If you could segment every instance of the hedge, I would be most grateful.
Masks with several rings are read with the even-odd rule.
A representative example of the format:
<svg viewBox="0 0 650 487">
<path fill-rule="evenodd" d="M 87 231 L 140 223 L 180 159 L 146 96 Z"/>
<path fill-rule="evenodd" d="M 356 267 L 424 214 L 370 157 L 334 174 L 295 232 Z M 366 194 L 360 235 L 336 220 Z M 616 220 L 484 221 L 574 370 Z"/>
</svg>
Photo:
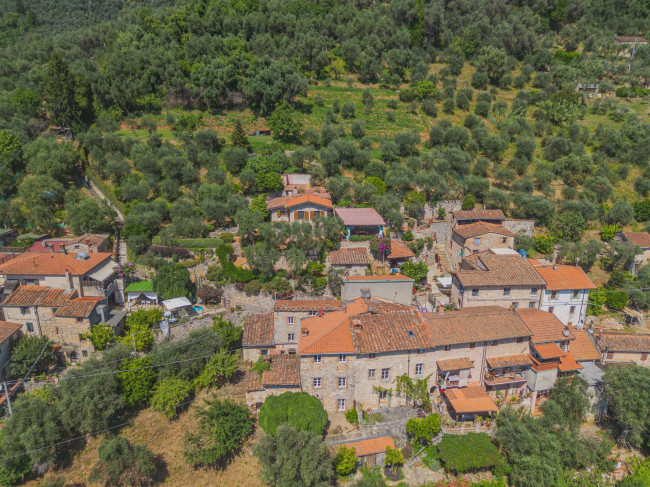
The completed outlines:
<svg viewBox="0 0 650 487">
<path fill-rule="evenodd" d="M 187 238 L 185 239 L 172 239 L 171 241 L 172 245 L 187 248 L 193 249 L 214 248 L 218 247 L 222 243 L 221 239 L 217 238 Z"/>
<path fill-rule="evenodd" d="M 443 464 L 446 470 L 461 474 L 466 472 L 484 470 L 488 470 L 503 464 L 504 460 L 502 456 L 487 434 L 483 433 L 469 433 L 465 435 L 445 435 L 438 447 L 439 451 L 439 457 Z"/>
</svg>

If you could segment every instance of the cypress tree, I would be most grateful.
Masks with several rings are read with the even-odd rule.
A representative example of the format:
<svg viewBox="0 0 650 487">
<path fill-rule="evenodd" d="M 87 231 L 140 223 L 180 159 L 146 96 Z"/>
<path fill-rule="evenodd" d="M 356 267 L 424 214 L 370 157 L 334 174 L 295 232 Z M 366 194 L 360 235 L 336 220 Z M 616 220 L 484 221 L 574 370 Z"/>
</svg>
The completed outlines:
<svg viewBox="0 0 650 487">
<path fill-rule="evenodd" d="M 54 111 L 51 115 L 51 123 L 55 125 L 68 125 L 75 121 L 77 114 L 77 106 L 75 98 L 75 78 L 69 73 L 68 65 L 58 52 L 53 52 L 47 67 L 47 71 L 45 80 L 46 90 L 46 97 L 50 111 Z M 58 104 L 58 109 L 54 110 Z"/>
<path fill-rule="evenodd" d="M 246 134 L 243 127 L 240 119 L 236 119 L 234 129 L 231 137 L 232 145 L 235 147 L 239 147 L 244 148 L 250 151 L 251 147 Z"/>
</svg>

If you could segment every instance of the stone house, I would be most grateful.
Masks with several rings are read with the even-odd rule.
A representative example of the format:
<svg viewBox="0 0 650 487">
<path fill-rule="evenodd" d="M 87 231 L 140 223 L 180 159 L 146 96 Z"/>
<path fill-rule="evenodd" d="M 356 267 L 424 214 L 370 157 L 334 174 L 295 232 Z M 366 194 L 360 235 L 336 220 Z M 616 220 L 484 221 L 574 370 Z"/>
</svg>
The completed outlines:
<svg viewBox="0 0 650 487">
<path fill-rule="evenodd" d="M 514 246 L 514 234 L 500 225 L 482 222 L 478 222 L 465 225 L 457 225 L 452 231 L 451 239 L 449 243 L 450 255 L 450 259 L 454 269 L 458 269 L 464 256 L 468 256 L 473 254 L 491 249 L 501 248 L 512 249 Z"/>
<path fill-rule="evenodd" d="M 513 250 L 505 249 L 493 249 L 462 258 L 460 270 L 452 272 L 451 301 L 459 308 L 494 305 L 510 308 L 538 308 L 546 283 L 529 262 Z"/>
<path fill-rule="evenodd" d="M 11 346 L 22 334 L 22 324 L 14 323 L 4 321 L 0 321 L 0 379 L 4 380 L 9 376 L 9 370 L 10 350 Z"/>
<path fill-rule="evenodd" d="M 110 236 L 107 234 L 86 234 L 79 237 L 54 239 L 46 239 L 35 242 L 24 252 L 51 253 L 72 253 L 83 252 L 87 253 L 110 252 Z"/>
<path fill-rule="evenodd" d="M 266 356 L 270 354 L 270 351 L 274 350 L 274 335 L 273 331 L 274 323 L 274 318 L 273 313 L 266 313 L 262 314 L 247 316 L 245 320 L 242 338 L 243 357 L 246 362 L 256 362 L 260 356 Z"/>
<path fill-rule="evenodd" d="M 636 255 L 629 271 L 634 274 L 638 273 L 639 269 L 650 262 L 650 233 L 646 232 L 635 232 L 627 231 L 623 232 L 617 233 L 616 237 L 622 241 L 631 243 L 640 247 L 642 252 L 638 255 Z"/>
<path fill-rule="evenodd" d="M 80 252 L 71 254 L 53 253 L 25 253 L 0 265 L 0 273 L 9 281 L 18 281 L 22 284 L 43 286 L 51 288 L 67 290 L 75 290 L 80 297 L 91 296 L 106 297 L 118 303 L 123 303 L 124 299 L 117 282 L 117 275 L 111 253 L 91 253 Z"/>
<path fill-rule="evenodd" d="M 390 268 L 398 270 L 404 262 L 409 261 L 415 257 L 415 255 L 407 245 L 403 242 L 399 240 L 392 239 L 390 243 L 390 253 L 385 257 L 388 263 Z"/>
<path fill-rule="evenodd" d="M 298 357 L 294 355 L 280 355 L 266 358 L 265 360 L 269 365 L 269 370 L 265 370 L 260 374 L 258 371 L 247 369 L 244 381 L 247 406 L 253 410 L 258 410 L 269 395 L 279 395 L 285 392 L 300 392 L 300 365 Z"/>
<path fill-rule="evenodd" d="M 326 264 L 333 268 L 342 270 L 344 276 L 355 275 L 360 276 L 365 275 L 366 270 L 369 269 L 370 263 L 370 258 L 367 248 L 363 247 L 347 247 L 329 252 Z"/>
<path fill-rule="evenodd" d="M 277 300 L 274 306 L 273 333 L 273 342 L 274 346 L 279 353 L 296 353 L 301 323 L 304 318 L 315 316 L 322 316 L 327 313 L 342 310 L 344 307 L 340 300 L 332 299 L 295 299 L 293 300 Z"/>
<path fill-rule="evenodd" d="M 634 363 L 646 367 L 650 366 L 650 360 L 648 360 L 648 354 L 650 354 L 650 335 L 608 332 L 601 332 L 595 335 L 595 343 L 601 355 L 603 363 Z"/>
<path fill-rule="evenodd" d="M 395 443 L 393 438 L 389 436 L 379 437 L 355 440 L 347 442 L 341 442 L 330 445 L 330 450 L 333 456 L 336 455 L 340 447 L 343 447 L 354 450 L 357 457 L 357 465 L 371 468 L 376 466 L 383 467 L 385 461 L 387 446 L 395 450 Z"/>
<path fill-rule="evenodd" d="M 584 327 L 588 303 L 589 291 L 597 288 L 580 266 L 564 265 L 542 265 L 537 261 L 530 259 L 529 261 L 542 279 L 546 282 L 539 308 L 544 311 L 552 313 L 565 325 L 580 328 Z"/>
<path fill-rule="evenodd" d="M 351 236 L 355 235 L 370 236 L 375 235 L 382 236 L 386 225 L 385 221 L 374 208 L 335 208 L 336 215 L 341 218 L 346 229 L 346 240 L 349 240 Z"/>
<path fill-rule="evenodd" d="M 480 209 L 478 210 L 463 210 L 453 211 L 450 213 L 451 217 L 451 221 L 454 226 L 459 225 L 467 225 L 479 222 L 490 223 L 496 225 L 503 225 L 506 219 L 506 218 L 502 210 L 498 209 Z"/>
<path fill-rule="evenodd" d="M 320 217 L 327 217 L 332 215 L 332 204 L 330 199 L 322 196 L 310 193 L 301 194 L 272 198 L 267 201 L 267 208 L 271 213 L 271 222 L 308 222 Z"/>
<path fill-rule="evenodd" d="M 351 301 L 360 297 L 372 297 L 387 301 L 408 305 L 412 302 L 414 279 L 398 274 L 390 274 L 388 275 L 374 275 L 346 276 L 342 278 L 341 299 L 344 302 Z"/>
</svg>

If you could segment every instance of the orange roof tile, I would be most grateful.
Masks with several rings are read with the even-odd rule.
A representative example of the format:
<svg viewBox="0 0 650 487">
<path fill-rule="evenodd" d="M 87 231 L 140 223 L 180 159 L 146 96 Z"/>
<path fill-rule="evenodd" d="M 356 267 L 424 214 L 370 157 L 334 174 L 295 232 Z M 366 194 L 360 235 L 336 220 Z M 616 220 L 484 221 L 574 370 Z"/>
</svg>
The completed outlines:
<svg viewBox="0 0 650 487">
<path fill-rule="evenodd" d="M 534 344 L 533 346 L 534 350 L 538 353 L 540 357 L 544 360 L 554 359 L 559 358 L 565 355 L 565 353 L 557 344 L 553 343 L 545 343 L 543 344 Z"/>
<path fill-rule="evenodd" d="M 66 269 L 72 275 L 84 275 L 88 273 L 93 269 L 111 259 L 112 253 L 93 253 L 87 254 L 88 258 L 84 260 L 78 259 L 75 253 L 70 254 L 50 253 L 26 253 L 0 265 L 0 273 L 6 275 L 66 275 Z"/>
<path fill-rule="evenodd" d="M 21 330 L 22 326 L 21 324 L 13 323 L 4 321 L 0 321 L 0 343 L 4 343 L 8 339 L 15 333 L 20 330 Z"/>
<path fill-rule="evenodd" d="M 449 401 L 454 411 L 459 414 L 497 411 L 498 408 L 489 396 L 483 387 L 478 386 L 470 386 L 463 388 L 454 388 L 444 390 L 444 394 Z"/>
<path fill-rule="evenodd" d="M 273 345 L 274 324 L 273 313 L 266 313 L 264 314 L 254 315 L 246 317 L 243 333 L 242 342 L 243 347 L 263 346 L 267 346 Z"/>
<path fill-rule="evenodd" d="M 565 335 L 566 326 L 553 314 L 534 308 L 518 308 L 516 312 L 533 334 L 530 341 L 534 343 L 559 342 L 576 339 L 570 331 Z"/>
<path fill-rule="evenodd" d="M 25 285 L 19 287 L 9 296 L 5 300 L 1 306 L 28 307 L 40 306 L 43 307 L 57 307 L 61 306 L 68 300 L 76 296 L 76 291 L 68 292 L 62 289 L 55 289 L 44 286 L 40 286 Z"/>
<path fill-rule="evenodd" d="M 442 372 L 457 370 L 469 369 L 473 367 L 473 362 L 467 357 L 459 357 L 461 358 L 456 358 L 440 360 L 436 361 L 438 369 Z"/>
<path fill-rule="evenodd" d="M 306 203 L 310 203 L 318 205 L 329 208 L 331 208 L 332 204 L 330 199 L 325 198 L 309 193 L 304 193 L 292 197 L 288 197 L 285 201 L 285 207 L 288 208 Z"/>
<path fill-rule="evenodd" d="M 570 352 L 566 352 L 560 359 L 560 364 L 559 362 L 558 369 L 562 372 L 566 372 L 570 371 L 579 370 L 583 368 L 581 364 L 577 362 L 575 358 Z"/>
<path fill-rule="evenodd" d="M 598 360 L 602 357 L 599 352 L 587 331 L 583 329 L 578 330 L 572 327 L 571 330 L 576 339 L 570 343 L 569 349 L 572 355 L 579 361 L 589 361 Z"/>
<path fill-rule="evenodd" d="M 514 237 L 515 235 L 501 225 L 483 222 L 479 221 L 471 224 L 463 225 L 459 225 L 453 229 L 453 233 L 457 234 L 464 239 L 471 238 L 490 233 L 494 233 L 506 236 Z"/>
<path fill-rule="evenodd" d="M 386 312 L 376 314 L 370 313 L 359 316 L 351 317 L 351 330 L 355 351 L 359 353 L 376 353 L 396 351 L 426 349 L 432 347 L 432 342 L 428 332 L 426 324 L 422 322 L 420 315 L 414 309 Z"/>
<path fill-rule="evenodd" d="M 650 335 L 644 334 L 614 333 L 608 332 L 610 333 L 599 333 L 596 338 L 598 346 L 600 350 L 609 352 L 646 353 L 650 353 Z"/>
<path fill-rule="evenodd" d="M 398 240 L 391 240 L 391 244 L 390 253 L 387 257 L 388 259 L 392 259 L 409 258 L 414 257 L 415 254 L 402 242 Z"/>
<path fill-rule="evenodd" d="M 373 454 L 386 452 L 388 445 L 393 449 L 395 448 L 394 438 L 387 436 L 375 438 L 359 440 L 337 445 L 333 445 L 333 448 L 337 450 L 342 446 L 349 449 L 350 448 L 354 449 L 357 457 L 360 457 Z"/>
<path fill-rule="evenodd" d="M 367 265 L 370 263 L 367 249 L 363 247 L 353 247 L 351 248 L 342 248 L 329 252 L 329 257 L 331 265 Z"/>
<path fill-rule="evenodd" d="M 386 225 L 385 221 L 377 211 L 373 208 L 340 208 L 335 208 L 335 212 L 341 219 L 346 226 L 384 226 Z"/>
<path fill-rule="evenodd" d="M 107 302 L 107 298 L 103 297 L 80 297 L 66 301 L 62 306 L 57 309 L 55 316 L 60 317 L 70 317 L 85 318 L 89 317 L 94 309 L 103 301 Z"/>
<path fill-rule="evenodd" d="M 373 281 L 377 282 L 388 281 L 413 281 L 413 279 L 409 277 L 399 274 L 391 274 L 387 275 L 373 275 L 355 276 L 351 276 L 343 277 L 343 280 L 352 281 Z"/>
<path fill-rule="evenodd" d="M 488 357 L 487 360 L 488 366 L 493 369 L 496 368 L 501 368 L 517 366 L 530 365 L 532 362 L 528 354 L 515 354 L 511 355 L 494 357 Z"/>
<path fill-rule="evenodd" d="M 505 220 L 505 216 L 502 210 L 498 209 L 487 209 L 483 210 L 461 210 L 452 212 L 453 217 L 458 221 L 461 220 Z"/>
<path fill-rule="evenodd" d="M 502 287 L 513 286 L 526 286 L 541 287 L 546 284 L 530 263 L 519 255 L 502 254 L 487 250 L 463 258 L 460 271 L 450 273 L 465 287 L 473 287 L 477 288 L 498 286 Z"/>
<path fill-rule="evenodd" d="M 538 273 L 547 283 L 546 290 L 565 290 L 588 289 L 596 289 L 596 287 L 583 270 L 579 266 L 563 265 L 537 265 L 533 267 Z"/>
<path fill-rule="evenodd" d="M 650 248 L 650 233 L 646 232 L 622 232 L 624 239 L 633 244 L 639 246 L 643 248 Z"/>
</svg>

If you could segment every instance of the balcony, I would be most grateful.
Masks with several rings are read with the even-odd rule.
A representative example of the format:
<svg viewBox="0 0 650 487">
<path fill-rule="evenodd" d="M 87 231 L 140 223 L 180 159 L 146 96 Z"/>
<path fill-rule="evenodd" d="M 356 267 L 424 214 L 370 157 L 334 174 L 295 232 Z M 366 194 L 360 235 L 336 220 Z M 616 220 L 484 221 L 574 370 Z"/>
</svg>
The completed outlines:
<svg viewBox="0 0 650 487">
<path fill-rule="evenodd" d="M 510 373 L 500 374 L 496 375 L 486 374 L 485 379 L 485 386 L 493 385 L 493 386 L 505 384 L 519 383 L 528 381 L 524 373 L 519 372 L 515 373 Z"/>
</svg>

